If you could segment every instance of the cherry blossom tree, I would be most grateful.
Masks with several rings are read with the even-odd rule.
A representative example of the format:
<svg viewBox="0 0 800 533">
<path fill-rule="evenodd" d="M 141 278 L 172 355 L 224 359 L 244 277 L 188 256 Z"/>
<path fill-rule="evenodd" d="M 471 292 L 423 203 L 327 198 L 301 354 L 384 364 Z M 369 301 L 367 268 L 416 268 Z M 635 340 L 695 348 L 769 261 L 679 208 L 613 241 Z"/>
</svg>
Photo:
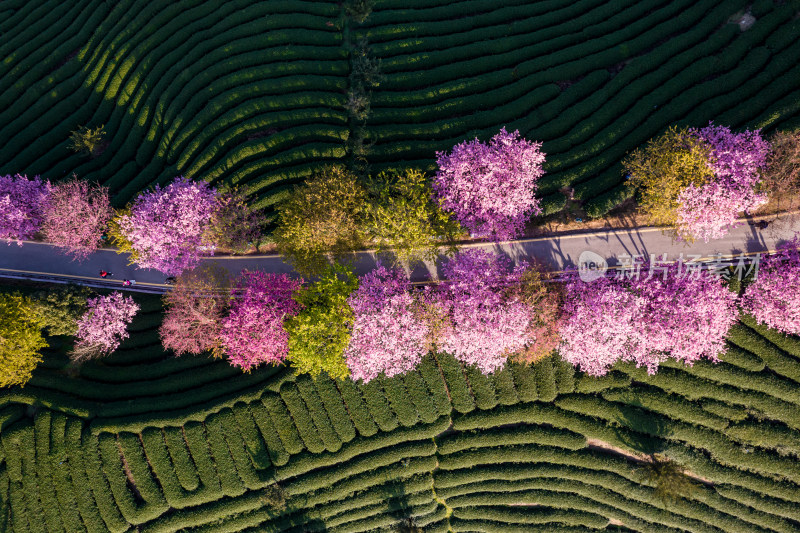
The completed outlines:
<svg viewBox="0 0 800 533">
<path fill-rule="evenodd" d="M 705 184 L 691 184 L 681 191 L 678 198 L 677 235 L 684 240 L 702 239 L 706 242 L 724 236 L 741 212 L 749 213 L 767 201 L 767 195 L 757 191 L 760 178 L 759 169 L 765 167 L 770 148 L 768 143 L 761 137 L 759 130 L 733 133 L 726 126 L 715 126 L 711 122 L 708 127 L 698 130 L 699 138 L 710 147 L 708 164 L 715 176 Z"/>
<path fill-rule="evenodd" d="M 484 373 L 492 373 L 504 365 L 508 356 L 523 349 L 529 341 L 528 330 L 531 320 L 531 311 L 518 295 L 507 289 L 519 283 L 520 270 L 512 271 L 510 260 L 504 256 L 474 249 L 461 252 L 445 263 L 442 269 L 446 279 L 439 287 L 439 304 L 449 320 L 449 325 L 444 327 L 437 347 L 442 351 L 449 353 L 465 364 L 474 365 Z"/>
<path fill-rule="evenodd" d="M 428 351 L 428 328 L 415 311 L 414 299 L 410 291 L 411 285 L 406 275 L 399 269 L 388 269 L 380 264 L 376 269 L 362 277 L 359 288 L 349 297 L 348 302 L 354 313 L 353 326 L 349 344 L 344 355 L 353 379 L 367 382 L 382 374 L 389 377 L 406 372 L 414 368 Z"/>
<path fill-rule="evenodd" d="M 437 164 L 439 168 L 433 182 L 433 193 L 444 209 L 452 211 L 458 221 L 470 232 L 477 235 L 488 235 L 498 240 L 514 238 L 521 234 L 528 217 L 542 213 L 538 199 L 534 196 L 538 180 L 544 173 L 542 166 L 546 156 L 541 151 L 542 142 L 532 142 L 519 137 L 519 131 L 509 133 L 503 128 L 486 145 L 477 139 L 457 144 L 450 153 L 437 152 Z"/>
<path fill-rule="evenodd" d="M 45 240 L 64 248 L 75 259 L 84 259 L 100 245 L 102 235 L 113 214 L 110 204 L 108 188 L 92 185 L 85 181 L 74 179 L 52 185 L 43 208 L 43 221 L 41 230 Z"/>
<path fill-rule="evenodd" d="M 649 373 L 655 373 L 660 363 L 670 356 L 689 365 L 702 358 L 716 362 L 725 351 L 725 338 L 729 329 L 737 319 L 736 296 L 717 278 L 706 272 L 700 275 L 680 273 L 675 266 L 653 276 L 643 275 L 618 279 L 606 277 L 587 283 L 572 275 L 566 283 L 564 321 L 560 332 L 562 340 L 559 351 L 563 358 L 591 375 L 604 375 L 617 360 L 634 362 L 637 366 L 646 367 Z"/>
<path fill-rule="evenodd" d="M 798 249 L 800 241 L 796 238 L 780 247 L 776 254 L 771 255 L 761 262 L 756 278 L 745 288 L 741 304 L 743 311 L 752 315 L 760 323 L 787 334 L 796 335 L 800 334 L 800 253 Z"/>
<path fill-rule="evenodd" d="M 159 333 L 163 346 L 174 351 L 179 356 L 185 353 L 198 354 L 219 348 L 222 319 L 230 304 L 231 286 L 230 276 L 224 268 L 208 265 L 183 272 L 176 280 L 174 287 L 164 295 L 165 313 Z"/>
<path fill-rule="evenodd" d="M 9 175 L 0 176 L 0 239 L 15 240 L 19 246 L 22 240 L 30 240 L 39 230 L 43 220 L 42 211 L 51 186 L 49 182 L 43 181 L 37 176 L 30 180 L 27 176 L 17 174 L 13 177 Z"/>
<path fill-rule="evenodd" d="M 78 327 L 74 349 L 70 354 L 70 358 L 74 361 L 81 361 L 108 355 L 118 348 L 122 340 L 130 337 L 127 328 L 140 308 L 132 298 L 119 292 L 114 292 L 108 295 L 90 298 L 87 302 L 88 311 L 78 320 Z"/>
<path fill-rule="evenodd" d="M 236 285 L 229 314 L 223 318 L 220 337 L 223 351 L 232 365 L 240 367 L 246 372 L 263 363 L 280 364 L 286 359 L 288 352 L 288 334 L 284 327 L 284 322 L 286 318 L 296 315 L 300 306 L 292 297 L 292 293 L 300 287 L 302 280 L 294 280 L 283 274 L 279 275 L 245 270 Z"/>
<path fill-rule="evenodd" d="M 120 213 L 112 222 L 110 233 L 121 254 L 128 251 L 131 255 L 131 262 L 142 268 L 152 268 L 174 276 L 198 264 L 202 253 L 213 253 L 213 248 L 203 245 L 203 235 L 217 208 L 216 191 L 204 182 L 193 182 L 181 176 L 162 189 L 157 184 L 154 190 L 142 193 L 134 201 L 130 208 Z"/>
</svg>

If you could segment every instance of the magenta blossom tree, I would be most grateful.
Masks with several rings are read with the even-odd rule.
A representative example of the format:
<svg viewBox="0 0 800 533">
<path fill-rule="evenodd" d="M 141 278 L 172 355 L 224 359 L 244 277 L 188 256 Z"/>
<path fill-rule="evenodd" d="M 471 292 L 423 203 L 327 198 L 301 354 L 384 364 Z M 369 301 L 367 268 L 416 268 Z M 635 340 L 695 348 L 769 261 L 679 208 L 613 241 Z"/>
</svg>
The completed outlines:
<svg viewBox="0 0 800 533">
<path fill-rule="evenodd" d="M 767 196 L 757 191 L 760 175 L 759 170 L 765 166 L 770 147 L 760 134 L 760 130 L 732 133 L 728 127 L 710 125 L 696 131 L 701 140 L 710 146 L 709 165 L 715 175 L 709 182 L 699 185 L 689 185 L 679 194 L 678 203 L 677 232 L 680 237 L 686 240 L 702 239 L 706 242 L 724 236 L 741 212 L 749 213 L 767 201 Z"/>
<path fill-rule="evenodd" d="M 279 275 L 245 270 L 236 285 L 229 314 L 223 318 L 221 328 L 221 346 L 231 364 L 239 367 L 248 372 L 253 368 L 263 363 L 279 364 L 284 361 L 288 354 L 288 334 L 283 326 L 285 319 L 297 314 L 300 306 L 292 297 L 292 292 L 300 287 L 302 280 L 294 280 L 283 274 Z"/>
<path fill-rule="evenodd" d="M 756 277 L 744 291 L 741 304 L 743 311 L 752 315 L 760 323 L 765 324 L 769 327 L 790 335 L 800 335 L 800 253 L 798 249 L 800 241 L 797 238 L 781 246 L 777 253 L 767 257 L 761 264 Z"/>
<path fill-rule="evenodd" d="M 661 362 L 670 357 L 690 365 L 703 358 L 716 362 L 726 349 L 725 340 L 728 331 L 738 318 L 735 294 L 727 289 L 721 280 L 705 272 L 700 275 L 679 273 L 676 267 L 649 277 L 649 267 L 645 266 L 645 273 L 638 277 L 617 279 L 603 278 L 590 282 L 585 282 L 573 275 L 566 283 L 564 319 L 560 333 L 563 340 L 558 350 L 564 359 L 591 375 L 604 375 L 617 360 L 630 361 L 654 374 Z"/>
<path fill-rule="evenodd" d="M 376 269 L 362 277 L 358 288 L 347 300 L 354 313 L 354 322 L 349 344 L 345 351 L 345 359 L 353 379 L 367 382 L 382 374 L 389 377 L 412 370 L 428 351 L 428 327 L 415 311 L 414 299 L 410 291 L 411 285 L 406 275 L 399 269 L 388 269 L 379 264 Z"/>
<path fill-rule="evenodd" d="M 437 164 L 439 168 L 433 180 L 433 194 L 445 210 L 453 211 L 457 220 L 474 235 L 489 235 L 498 240 L 512 239 L 521 234 L 528 217 L 542 213 L 535 195 L 538 179 L 544 174 L 542 166 L 546 156 L 541 151 L 542 142 L 532 142 L 519 137 L 519 132 L 508 133 L 503 127 L 486 145 L 476 139 L 457 144 L 450 153 L 437 152 Z"/>
<path fill-rule="evenodd" d="M 108 355 L 117 349 L 122 340 L 130 336 L 127 329 L 133 318 L 140 308 L 131 297 L 125 296 L 119 292 L 114 292 L 109 295 L 87 299 L 88 310 L 78 321 L 75 348 L 70 355 L 73 360 L 83 360 Z"/>
<path fill-rule="evenodd" d="M 102 235 L 113 214 L 110 203 L 108 188 L 90 185 L 89 182 L 73 179 L 55 184 L 50 191 L 43 208 L 43 221 L 41 230 L 45 240 L 63 248 L 75 259 L 84 259 L 100 245 Z"/>
<path fill-rule="evenodd" d="M 443 351 L 451 354 L 465 364 L 474 365 L 484 373 L 492 373 L 504 365 L 508 356 L 523 349 L 529 341 L 528 331 L 532 312 L 510 289 L 519 282 L 519 271 L 511 271 L 511 261 L 506 257 L 476 249 L 472 249 L 459 253 L 442 266 L 446 281 L 439 285 L 439 305 L 449 319 L 440 336 L 438 347 Z"/>
<path fill-rule="evenodd" d="M 130 251 L 132 260 L 142 268 L 152 268 L 175 277 L 185 270 L 196 266 L 204 253 L 213 254 L 213 248 L 202 244 L 205 230 L 217 208 L 216 191 L 204 182 L 193 182 L 181 176 L 162 189 L 157 184 L 153 191 L 144 192 L 134 200 L 129 213 L 118 216 L 115 221 L 122 242 L 118 242 L 121 251 Z"/>
<path fill-rule="evenodd" d="M 9 175 L 0 176 L 0 239 L 15 240 L 19 246 L 22 240 L 30 240 L 39 230 L 43 221 L 42 208 L 50 190 L 49 182 L 43 181 L 37 176 L 32 179 L 18 174 L 13 177 Z"/>
</svg>

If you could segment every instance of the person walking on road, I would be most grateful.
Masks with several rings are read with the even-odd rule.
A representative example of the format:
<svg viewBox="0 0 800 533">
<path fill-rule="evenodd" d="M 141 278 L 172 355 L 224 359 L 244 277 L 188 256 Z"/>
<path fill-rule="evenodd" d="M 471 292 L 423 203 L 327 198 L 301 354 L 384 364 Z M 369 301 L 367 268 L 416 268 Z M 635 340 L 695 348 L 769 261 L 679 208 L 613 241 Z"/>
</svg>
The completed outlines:
<svg viewBox="0 0 800 533">
<path fill-rule="evenodd" d="M 111 273 L 104 270 L 100 270 L 99 274 L 101 278 L 106 278 L 112 275 Z"/>
</svg>

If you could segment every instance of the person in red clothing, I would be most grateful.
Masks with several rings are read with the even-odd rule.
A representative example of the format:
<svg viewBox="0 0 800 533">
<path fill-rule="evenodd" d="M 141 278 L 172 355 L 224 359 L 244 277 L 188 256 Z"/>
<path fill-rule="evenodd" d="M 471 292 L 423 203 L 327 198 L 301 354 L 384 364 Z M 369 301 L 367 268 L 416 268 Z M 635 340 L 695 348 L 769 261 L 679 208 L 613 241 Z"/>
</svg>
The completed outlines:
<svg viewBox="0 0 800 533">
<path fill-rule="evenodd" d="M 131 285 L 131 281 L 130 281 L 126 279 L 124 281 L 123 279 L 122 285 L 127 287 Z"/>
<path fill-rule="evenodd" d="M 99 274 L 101 278 L 105 278 L 112 275 L 111 273 L 104 270 L 100 270 Z"/>
</svg>

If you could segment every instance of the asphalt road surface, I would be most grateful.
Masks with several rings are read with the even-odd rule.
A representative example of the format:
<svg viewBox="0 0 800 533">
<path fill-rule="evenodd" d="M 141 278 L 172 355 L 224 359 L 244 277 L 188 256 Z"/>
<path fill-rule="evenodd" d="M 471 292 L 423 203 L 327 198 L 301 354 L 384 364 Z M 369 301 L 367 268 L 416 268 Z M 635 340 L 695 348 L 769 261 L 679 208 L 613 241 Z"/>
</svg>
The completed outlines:
<svg viewBox="0 0 800 533">
<path fill-rule="evenodd" d="M 515 262 L 536 258 L 555 272 L 576 266 L 582 252 L 591 251 L 602 257 L 612 267 L 631 260 L 625 258 L 640 255 L 647 259 L 652 253 L 660 259 L 666 253 L 666 260 L 676 260 L 684 253 L 684 259 L 696 254 L 707 260 L 718 254 L 735 260 L 740 254 L 753 255 L 769 251 L 800 232 L 800 213 L 783 214 L 780 218 L 768 217 L 769 225 L 764 229 L 744 221 L 730 231 L 724 238 L 705 243 L 676 243 L 658 228 L 623 229 L 577 233 L 545 238 L 527 239 L 497 243 L 466 243 L 463 248 L 477 247 L 506 254 Z M 83 261 L 74 261 L 49 243 L 26 242 L 21 245 L 0 241 L 0 277 L 22 278 L 56 282 L 75 282 L 99 288 L 113 288 L 146 292 L 162 292 L 168 288 L 165 275 L 157 271 L 128 265 L 128 256 L 109 249 L 99 250 Z M 294 273 L 293 269 L 278 254 L 237 257 L 213 257 L 203 261 L 219 264 L 235 275 L 245 269 L 259 270 L 276 273 Z M 410 273 L 412 281 L 420 282 L 439 278 L 438 262 L 419 266 Z M 372 252 L 358 252 L 353 265 L 360 276 L 375 267 L 378 258 Z M 130 287 L 121 286 L 124 279 L 135 280 L 136 284 Z M 103 280 L 99 275 L 102 269 L 113 275 Z"/>
</svg>

